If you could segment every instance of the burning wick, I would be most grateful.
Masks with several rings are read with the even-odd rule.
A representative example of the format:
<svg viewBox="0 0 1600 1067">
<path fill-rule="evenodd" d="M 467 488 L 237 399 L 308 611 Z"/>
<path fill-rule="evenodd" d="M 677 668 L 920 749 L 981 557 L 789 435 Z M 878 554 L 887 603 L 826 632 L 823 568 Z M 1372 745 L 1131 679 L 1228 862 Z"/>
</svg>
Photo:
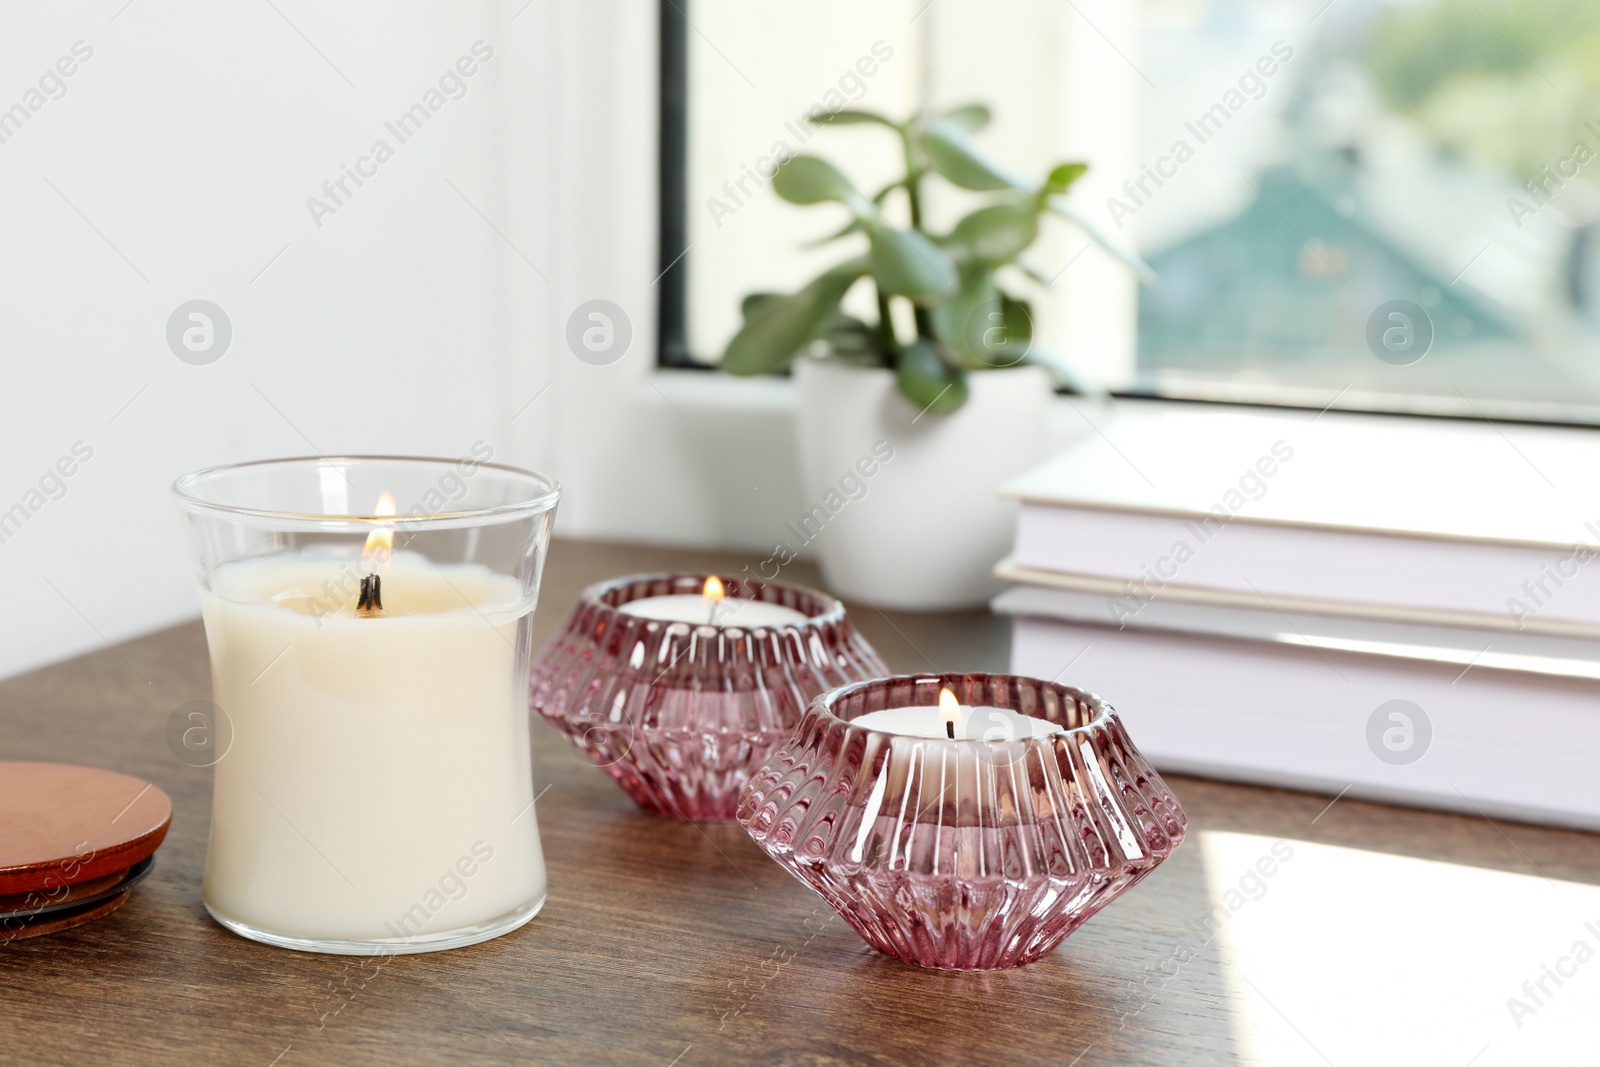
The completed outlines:
<svg viewBox="0 0 1600 1067">
<path fill-rule="evenodd" d="M 376 574 L 361 576 L 359 597 L 357 611 L 363 617 L 374 617 L 383 613 L 381 598 L 381 577 Z"/>
<path fill-rule="evenodd" d="M 361 558 L 361 566 L 369 572 L 361 577 L 357 611 L 360 616 L 368 618 L 382 616 L 384 612 L 381 597 L 381 577 L 379 571 L 387 568 L 393 549 L 393 524 L 385 524 L 371 531 L 366 540 Z M 397 512 L 395 498 L 387 490 L 380 494 L 374 510 L 374 516 L 394 516 Z"/>
<path fill-rule="evenodd" d="M 939 702 L 940 709 L 945 716 L 945 724 L 948 739 L 955 739 L 955 720 L 960 714 L 960 706 L 957 698 L 949 688 L 942 688 L 940 693 Z"/>
<path fill-rule="evenodd" d="M 716 625 L 717 610 L 722 606 L 725 599 L 725 592 L 723 584 L 717 576 L 713 575 L 706 579 L 703 587 L 702 594 L 707 606 L 708 614 L 708 625 Z"/>
</svg>

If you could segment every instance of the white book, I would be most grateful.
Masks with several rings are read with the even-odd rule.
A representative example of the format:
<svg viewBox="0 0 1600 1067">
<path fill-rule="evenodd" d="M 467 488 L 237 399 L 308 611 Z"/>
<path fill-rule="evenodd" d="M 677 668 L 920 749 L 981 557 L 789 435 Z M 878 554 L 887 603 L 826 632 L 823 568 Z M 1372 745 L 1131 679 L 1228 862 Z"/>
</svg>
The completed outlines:
<svg viewBox="0 0 1600 1067">
<path fill-rule="evenodd" d="M 1007 484 L 1001 491 L 1021 501 L 1016 544 L 1005 577 L 1115 594 L 1107 612 L 1134 610 L 1155 598 L 1280 607 L 1540 632 L 1600 635 L 1600 431 L 1345 415 L 1199 413 L 1131 408 L 1092 432 L 1076 446 Z"/>
<path fill-rule="evenodd" d="M 1141 750 L 1162 770 L 1597 830 L 1600 822 L 1600 640 L 1158 601 L 1119 628 L 1106 622 L 1100 596 L 1064 590 L 1018 587 L 995 599 L 995 610 L 1015 616 L 1012 670 L 1092 691 L 1116 707 Z"/>
</svg>

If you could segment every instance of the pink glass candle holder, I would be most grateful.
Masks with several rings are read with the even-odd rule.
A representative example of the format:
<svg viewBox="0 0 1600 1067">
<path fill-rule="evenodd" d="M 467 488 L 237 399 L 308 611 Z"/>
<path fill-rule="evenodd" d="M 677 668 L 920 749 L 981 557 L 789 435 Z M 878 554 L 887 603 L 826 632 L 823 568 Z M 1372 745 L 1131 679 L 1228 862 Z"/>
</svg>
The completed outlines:
<svg viewBox="0 0 1600 1067">
<path fill-rule="evenodd" d="M 1027 965 L 1050 951 L 1091 916 L 1150 872 L 1182 842 L 1187 821 L 1175 797 L 1134 746 L 1112 708 L 1094 696 L 1063 685 L 1005 674 L 884 677 L 835 689 L 811 703 L 793 737 L 754 774 L 739 804 L 738 819 L 763 851 L 822 896 L 872 947 L 894 958 L 923 967 L 974 970 Z M 1045 721 L 1062 732 L 1018 738 L 1015 726 L 973 734 L 974 740 L 913 736 L 857 726 L 853 721 L 878 710 L 938 706 L 940 689 L 949 687 L 964 707 L 989 713 L 999 725 L 1018 720 L 987 709 L 1003 709 Z"/>
<path fill-rule="evenodd" d="M 586 757 L 606 771 L 639 806 L 651 812 L 689 820 L 732 820 L 749 774 L 792 734 L 809 700 L 836 686 L 889 673 L 873 649 L 854 629 L 841 602 L 804 587 L 746 579 L 725 579 L 726 599 L 715 614 L 716 625 L 637 617 L 619 609 L 648 597 L 697 597 L 708 575 L 635 575 L 587 587 L 559 632 L 533 662 L 530 706 L 564 734 Z M 797 621 L 775 625 L 741 625 L 739 620 L 772 613 L 757 603 L 792 609 Z"/>
</svg>

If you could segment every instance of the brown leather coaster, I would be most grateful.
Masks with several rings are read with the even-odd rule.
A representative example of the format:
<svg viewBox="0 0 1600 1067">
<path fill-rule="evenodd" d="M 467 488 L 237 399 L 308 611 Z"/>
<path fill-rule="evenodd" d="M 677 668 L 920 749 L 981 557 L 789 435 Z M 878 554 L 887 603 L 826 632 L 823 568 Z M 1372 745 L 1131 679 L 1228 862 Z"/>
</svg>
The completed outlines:
<svg viewBox="0 0 1600 1067">
<path fill-rule="evenodd" d="M 170 799 L 156 786 L 128 775 L 92 768 L 46 763 L 0 762 L 0 896 L 36 893 L 59 894 L 62 888 L 121 874 L 154 853 L 164 839 L 173 813 Z"/>
<path fill-rule="evenodd" d="M 152 856 L 121 872 L 49 891 L 43 890 L 0 897 L 0 923 L 15 924 L 22 921 L 32 921 L 49 914 L 62 913 L 106 900 L 120 892 L 130 889 L 148 875 L 156 859 Z"/>
<path fill-rule="evenodd" d="M 108 915 L 123 905 L 131 894 L 131 889 L 126 889 L 105 900 L 89 904 L 81 908 L 47 915 L 30 921 L 0 919 L 0 944 L 52 934 L 83 925 Z"/>
<path fill-rule="evenodd" d="M 126 880 L 130 872 L 125 870 L 109 875 L 70 885 L 64 885 L 22 893 L 0 895 L 0 918 L 15 917 L 18 913 L 31 912 L 45 906 L 73 904 L 99 894 L 120 884 Z"/>
</svg>

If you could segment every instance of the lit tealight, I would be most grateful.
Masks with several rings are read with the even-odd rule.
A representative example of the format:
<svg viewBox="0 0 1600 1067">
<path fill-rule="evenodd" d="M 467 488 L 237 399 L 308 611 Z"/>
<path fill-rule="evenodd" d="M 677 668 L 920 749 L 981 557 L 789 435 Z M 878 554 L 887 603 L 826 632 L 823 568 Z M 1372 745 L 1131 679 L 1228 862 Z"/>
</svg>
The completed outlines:
<svg viewBox="0 0 1600 1067">
<path fill-rule="evenodd" d="M 712 625 L 716 624 L 718 608 L 721 607 L 726 595 L 723 584 L 715 574 L 707 577 L 703 586 L 702 595 L 706 605 L 708 617 L 708 623 Z"/>
<path fill-rule="evenodd" d="M 961 709 L 957 696 L 948 688 L 942 688 L 939 697 L 939 706 L 943 719 L 947 738 L 954 739 L 956 735 L 956 724 L 961 716 Z"/>
</svg>

